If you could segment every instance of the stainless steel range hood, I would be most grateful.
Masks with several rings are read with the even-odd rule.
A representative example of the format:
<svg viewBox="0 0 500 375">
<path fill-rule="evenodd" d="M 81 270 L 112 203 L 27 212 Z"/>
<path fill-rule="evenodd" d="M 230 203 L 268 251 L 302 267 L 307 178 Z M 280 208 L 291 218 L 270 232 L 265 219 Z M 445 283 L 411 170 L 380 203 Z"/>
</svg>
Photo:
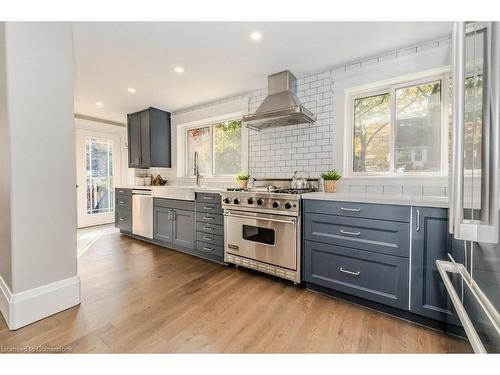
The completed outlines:
<svg viewBox="0 0 500 375">
<path fill-rule="evenodd" d="M 314 115 L 302 105 L 296 95 L 296 77 L 288 70 L 268 76 L 268 95 L 259 107 L 254 114 L 243 116 L 242 122 L 247 125 L 250 129 L 260 130 L 266 128 L 278 127 L 299 124 L 313 123 L 317 119 Z"/>
</svg>

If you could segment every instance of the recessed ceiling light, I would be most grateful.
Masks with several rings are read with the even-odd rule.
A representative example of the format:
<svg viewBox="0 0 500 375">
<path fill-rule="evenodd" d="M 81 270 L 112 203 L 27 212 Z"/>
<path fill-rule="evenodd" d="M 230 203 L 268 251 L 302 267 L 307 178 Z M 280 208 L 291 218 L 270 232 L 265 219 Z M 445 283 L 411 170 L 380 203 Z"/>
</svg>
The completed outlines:
<svg viewBox="0 0 500 375">
<path fill-rule="evenodd" d="M 130 88 L 127 89 L 127 91 L 131 93 L 135 93 L 137 91 L 135 89 L 130 87 Z"/>
<path fill-rule="evenodd" d="M 103 106 L 103 103 L 98 101 L 99 102 L 95 102 L 95 105 L 101 107 Z"/>
<path fill-rule="evenodd" d="M 177 67 L 175 67 L 174 70 L 175 72 L 180 74 L 184 72 L 184 68 L 179 66 Z"/>
<path fill-rule="evenodd" d="M 251 39 L 256 41 L 261 39 L 262 38 L 262 34 L 259 32 L 254 32 L 250 34 Z"/>
</svg>

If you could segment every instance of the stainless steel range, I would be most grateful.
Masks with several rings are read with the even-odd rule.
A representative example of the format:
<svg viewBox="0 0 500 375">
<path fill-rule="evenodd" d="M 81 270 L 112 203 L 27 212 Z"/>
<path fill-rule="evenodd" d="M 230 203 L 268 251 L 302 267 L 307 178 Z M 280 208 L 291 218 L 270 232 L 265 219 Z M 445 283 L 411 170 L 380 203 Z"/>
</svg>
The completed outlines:
<svg viewBox="0 0 500 375">
<path fill-rule="evenodd" d="M 226 262 L 260 271 L 290 280 L 297 284 L 301 281 L 300 267 L 301 251 L 301 193 L 309 192 L 314 189 L 297 189 L 266 187 L 239 191 L 235 190 L 222 193 L 222 204 L 224 211 L 224 228 L 225 232 L 224 249 L 224 256 Z"/>
</svg>

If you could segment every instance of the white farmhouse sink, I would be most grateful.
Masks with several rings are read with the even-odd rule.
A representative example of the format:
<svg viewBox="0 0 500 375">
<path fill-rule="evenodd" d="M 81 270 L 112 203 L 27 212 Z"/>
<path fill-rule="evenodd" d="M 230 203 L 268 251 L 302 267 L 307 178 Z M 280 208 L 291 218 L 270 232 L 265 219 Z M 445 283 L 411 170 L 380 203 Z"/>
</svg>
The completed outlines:
<svg viewBox="0 0 500 375">
<path fill-rule="evenodd" d="M 164 198 L 182 200 L 195 201 L 195 190 L 197 186 L 188 186 L 170 185 L 167 186 L 153 186 L 152 189 L 153 196 L 159 198 Z"/>
<path fill-rule="evenodd" d="M 173 199 L 195 201 L 195 191 L 204 191 L 219 192 L 226 191 L 226 189 L 221 187 L 206 186 L 186 185 L 169 185 L 165 186 L 152 186 L 152 193 L 154 197 L 161 198 Z"/>
</svg>

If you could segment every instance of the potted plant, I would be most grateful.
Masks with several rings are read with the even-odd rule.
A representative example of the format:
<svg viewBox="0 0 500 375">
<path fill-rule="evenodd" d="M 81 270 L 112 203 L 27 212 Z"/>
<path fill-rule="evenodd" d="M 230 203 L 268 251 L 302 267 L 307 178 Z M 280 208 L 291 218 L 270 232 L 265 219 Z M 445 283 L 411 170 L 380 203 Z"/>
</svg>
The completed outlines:
<svg viewBox="0 0 500 375">
<path fill-rule="evenodd" d="M 236 176 L 236 180 L 237 186 L 238 188 L 243 189 L 247 188 L 247 184 L 250 177 L 251 176 L 247 173 L 243 173 L 243 172 Z"/>
<path fill-rule="evenodd" d="M 321 174 L 322 179 L 323 177 L 324 183 L 324 191 L 326 192 L 335 193 L 337 189 L 337 184 L 338 180 L 340 180 L 342 176 L 335 170 L 331 170 Z"/>
</svg>

